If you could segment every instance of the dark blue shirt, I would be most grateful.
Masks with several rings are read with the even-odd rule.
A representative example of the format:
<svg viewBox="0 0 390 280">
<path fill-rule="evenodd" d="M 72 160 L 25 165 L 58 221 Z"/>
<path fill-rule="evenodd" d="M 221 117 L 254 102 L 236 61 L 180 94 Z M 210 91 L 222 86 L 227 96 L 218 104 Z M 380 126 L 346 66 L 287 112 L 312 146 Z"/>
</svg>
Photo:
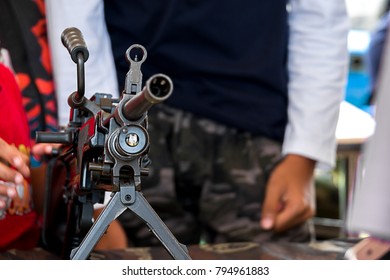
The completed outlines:
<svg viewBox="0 0 390 280">
<path fill-rule="evenodd" d="M 124 88 L 125 76 L 129 68 L 125 58 L 125 53 L 130 44 L 142 44 L 149 54 L 142 67 L 143 75 L 145 79 L 156 73 L 164 73 L 172 78 L 174 85 L 174 94 L 165 102 L 174 107 L 189 111 L 199 116 L 211 119 L 243 131 L 277 140 L 282 141 L 287 120 L 287 72 L 286 68 L 288 32 L 287 21 L 286 0 L 247 0 L 243 1 L 229 0 L 107 0 L 105 4 L 105 14 L 118 72 L 119 87 Z"/>
</svg>

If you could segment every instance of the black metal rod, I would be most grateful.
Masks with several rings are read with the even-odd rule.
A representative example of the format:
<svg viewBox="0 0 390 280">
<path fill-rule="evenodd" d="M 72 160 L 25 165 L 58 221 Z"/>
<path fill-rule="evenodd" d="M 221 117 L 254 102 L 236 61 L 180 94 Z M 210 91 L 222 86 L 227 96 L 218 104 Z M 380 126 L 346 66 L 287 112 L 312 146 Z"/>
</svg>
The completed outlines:
<svg viewBox="0 0 390 280">
<path fill-rule="evenodd" d="M 85 63 L 84 54 L 81 52 L 80 51 L 77 55 L 78 62 L 77 63 L 77 84 L 78 88 L 77 93 L 74 98 L 75 98 L 76 103 L 81 103 L 81 102 L 83 99 L 85 92 L 85 72 L 84 61 Z"/>
</svg>

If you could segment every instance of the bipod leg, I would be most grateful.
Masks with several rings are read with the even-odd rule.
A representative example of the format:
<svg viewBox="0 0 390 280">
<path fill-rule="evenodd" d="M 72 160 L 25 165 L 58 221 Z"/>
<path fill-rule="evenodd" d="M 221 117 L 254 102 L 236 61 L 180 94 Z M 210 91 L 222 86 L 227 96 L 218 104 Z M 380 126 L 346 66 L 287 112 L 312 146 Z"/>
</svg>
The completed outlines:
<svg viewBox="0 0 390 280">
<path fill-rule="evenodd" d="M 116 192 L 105 207 L 96 220 L 81 243 L 80 246 L 73 249 L 70 256 L 72 260 L 84 260 L 88 257 L 95 246 L 107 229 L 110 224 L 114 220 L 122 213 L 126 210 L 126 206 L 121 202 L 120 192 Z"/>
<path fill-rule="evenodd" d="M 190 260 L 191 258 L 188 253 L 186 246 L 178 242 L 178 241 L 157 214 L 147 201 L 141 192 L 135 191 L 135 199 L 133 203 L 127 207 L 142 219 L 146 222 L 147 225 L 164 246 L 169 253 L 174 259 L 181 260 Z"/>
</svg>

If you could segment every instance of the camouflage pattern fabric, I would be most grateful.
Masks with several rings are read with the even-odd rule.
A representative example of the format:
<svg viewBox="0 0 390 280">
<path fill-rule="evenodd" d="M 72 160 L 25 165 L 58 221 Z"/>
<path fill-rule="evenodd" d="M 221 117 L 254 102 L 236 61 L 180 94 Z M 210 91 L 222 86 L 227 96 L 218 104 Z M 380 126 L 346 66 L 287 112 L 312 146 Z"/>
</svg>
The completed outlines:
<svg viewBox="0 0 390 280">
<path fill-rule="evenodd" d="M 151 145 L 149 155 L 151 162 L 149 176 L 142 177 L 142 190 L 147 200 L 179 241 L 184 244 L 197 244 L 201 242 L 219 243 L 226 242 L 249 241 L 260 242 L 274 240 L 307 241 L 308 235 L 306 224 L 281 236 L 275 236 L 260 229 L 259 223 L 265 185 L 271 170 L 281 159 L 281 144 L 261 137 L 253 137 L 247 133 L 243 133 L 208 120 L 197 118 L 191 114 L 170 108 L 165 105 L 157 105 L 149 111 L 149 130 Z M 143 222 L 130 211 L 125 211 L 119 218 L 134 246 L 146 246 L 161 245 L 159 241 Z"/>
</svg>

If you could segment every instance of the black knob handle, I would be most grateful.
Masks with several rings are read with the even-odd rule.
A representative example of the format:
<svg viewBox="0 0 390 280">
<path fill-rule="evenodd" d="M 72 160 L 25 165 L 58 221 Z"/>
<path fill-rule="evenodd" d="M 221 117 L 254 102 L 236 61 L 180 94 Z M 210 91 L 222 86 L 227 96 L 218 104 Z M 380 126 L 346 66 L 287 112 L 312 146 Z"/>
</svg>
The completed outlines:
<svg viewBox="0 0 390 280">
<path fill-rule="evenodd" d="M 71 56 L 72 60 L 76 63 L 78 62 L 78 53 L 82 53 L 84 62 L 86 62 L 89 56 L 89 53 L 81 31 L 75 27 L 69 27 L 62 32 L 61 36 L 61 40 L 63 44 L 68 50 Z"/>
</svg>

